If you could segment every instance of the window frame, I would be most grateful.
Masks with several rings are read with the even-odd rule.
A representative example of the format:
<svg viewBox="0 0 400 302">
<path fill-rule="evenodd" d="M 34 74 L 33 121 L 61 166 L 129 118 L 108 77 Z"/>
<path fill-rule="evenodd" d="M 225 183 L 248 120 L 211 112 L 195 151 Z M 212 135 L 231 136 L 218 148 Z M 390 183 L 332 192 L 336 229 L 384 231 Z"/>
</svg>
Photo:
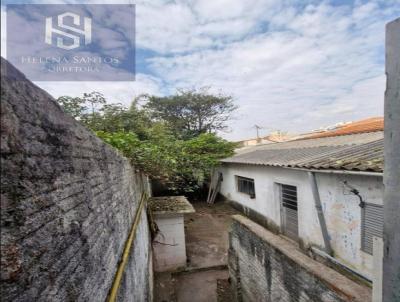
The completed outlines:
<svg viewBox="0 0 400 302">
<path fill-rule="evenodd" d="M 256 197 L 255 184 L 255 180 L 252 178 L 245 177 L 237 175 L 236 176 L 236 188 L 237 192 L 248 195 L 251 199 L 255 199 Z M 246 182 L 247 184 L 251 184 L 251 186 L 247 189 L 249 190 L 241 190 L 242 188 L 240 184 L 240 182 Z"/>
<path fill-rule="evenodd" d="M 361 209 L 361 226 L 360 233 L 361 231 L 360 241 L 361 239 L 360 246 L 360 250 L 365 253 L 371 255 L 373 255 L 373 247 L 371 242 L 371 244 L 367 244 L 367 240 L 366 236 L 372 235 L 369 241 L 373 242 L 373 238 L 374 236 L 378 237 L 383 238 L 383 205 L 372 203 L 365 202 L 363 207 Z M 367 207 L 374 207 L 381 210 L 380 217 L 381 215 L 382 221 L 382 236 L 379 236 L 376 234 L 377 230 L 372 228 L 368 230 L 367 231 L 368 224 L 367 226 L 366 215 L 367 215 L 366 211 L 368 210 Z M 375 224 L 378 218 L 379 217 L 374 217 L 374 219 Z M 368 214 L 371 215 L 373 214 Z"/>
</svg>

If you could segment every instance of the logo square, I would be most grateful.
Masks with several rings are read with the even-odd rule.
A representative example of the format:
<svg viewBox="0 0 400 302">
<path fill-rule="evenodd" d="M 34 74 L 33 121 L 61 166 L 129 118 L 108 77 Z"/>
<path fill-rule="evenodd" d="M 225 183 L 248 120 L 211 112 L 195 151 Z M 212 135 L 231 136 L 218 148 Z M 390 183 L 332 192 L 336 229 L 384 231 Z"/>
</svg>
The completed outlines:
<svg viewBox="0 0 400 302">
<path fill-rule="evenodd" d="M 135 80 L 135 6 L 131 4 L 8 4 L 6 8 L 7 28 L 6 35 L 7 59 L 31 80 L 36 81 L 131 81 Z"/>
</svg>

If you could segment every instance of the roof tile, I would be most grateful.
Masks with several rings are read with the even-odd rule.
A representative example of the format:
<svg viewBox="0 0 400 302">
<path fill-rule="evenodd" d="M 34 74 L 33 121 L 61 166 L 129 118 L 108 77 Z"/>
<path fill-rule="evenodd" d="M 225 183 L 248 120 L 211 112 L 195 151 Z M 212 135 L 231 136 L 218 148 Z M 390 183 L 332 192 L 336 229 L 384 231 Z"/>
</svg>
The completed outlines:
<svg viewBox="0 0 400 302">
<path fill-rule="evenodd" d="M 325 137 L 329 137 L 343 135 L 355 134 L 362 133 L 379 131 L 383 131 L 384 125 L 384 121 L 383 117 L 374 117 L 370 118 L 344 125 L 332 130 L 320 133 L 312 134 L 302 139 L 320 138 Z"/>
</svg>

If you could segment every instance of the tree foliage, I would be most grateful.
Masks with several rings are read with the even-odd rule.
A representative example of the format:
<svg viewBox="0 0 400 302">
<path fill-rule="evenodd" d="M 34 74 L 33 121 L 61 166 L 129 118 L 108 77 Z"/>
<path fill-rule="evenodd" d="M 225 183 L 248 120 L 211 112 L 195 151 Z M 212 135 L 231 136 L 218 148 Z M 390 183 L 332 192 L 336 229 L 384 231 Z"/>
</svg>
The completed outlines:
<svg viewBox="0 0 400 302">
<path fill-rule="evenodd" d="M 172 191 L 183 192 L 191 192 L 199 188 L 205 179 L 209 177 L 212 168 L 218 165 L 220 159 L 232 155 L 235 144 L 224 140 L 218 137 L 214 134 L 202 134 L 197 137 L 187 140 L 177 140 L 162 129 L 150 129 L 154 136 L 150 135 L 151 139 L 143 140 L 139 140 L 136 134 L 129 132 L 120 132 L 110 133 L 101 131 L 97 132 L 98 136 L 108 143 L 121 151 L 126 157 L 130 158 L 135 165 L 154 179 L 158 179 L 167 184 Z"/>
<path fill-rule="evenodd" d="M 95 132 L 99 131 L 112 133 L 121 131 L 128 132 L 132 132 L 138 135 L 139 138 L 144 138 L 146 130 L 153 124 L 150 119 L 148 113 L 138 107 L 138 103 L 134 100 L 129 109 L 121 104 L 117 103 L 108 104 L 102 94 L 98 92 L 92 92 L 90 93 L 86 93 L 81 97 L 77 97 L 73 98 L 68 96 L 60 96 L 57 100 L 63 108 L 65 112 L 69 114 L 78 120 L 88 128 Z"/>
<path fill-rule="evenodd" d="M 135 100 L 129 109 L 119 104 L 107 104 L 101 94 L 97 93 L 85 94 L 83 98 L 60 97 L 58 100 L 66 112 L 70 114 L 96 133 L 103 140 L 116 148 L 132 161 L 134 165 L 149 175 L 152 179 L 157 179 L 168 185 L 171 191 L 181 192 L 190 192 L 199 188 L 204 180 L 209 177 L 211 169 L 217 165 L 220 159 L 232 155 L 236 144 L 227 141 L 208 131 L 204 130 L 188 134 L 187 129 L 178 129 L 176 124 L 172 126 L 170 120 L 159 118 L 155 119 L 150 117 L 155 113 L 148 107 L 140 108 Z"/>
<path fill-rule="evenodd" d="M 58 102 L 62 107 L 64 111 L 65 112 L 71 116 L 75 118 L 80 118 L 82 115 L 87 109 L 84 104 L 85 102 L 82 98 L 76 97 L 62 96 L 57 99 Z"/>
<path fill-rule="evenodd" d="M 217 131 L 227 129 L 226 122 L 231 118 L 232 112 L 236 109 L 232 97 L 221 95 L 214 95 L 209 92 L 207 88 L 198 90 L 181 90 L 175 95 L 165 97 L 147 96 L 142 97 L 146 103 L 145 107 L 149 112 L 151 116 L 154 120 L 167 122 L 169 126 L 177 136 L 184 138 L 188 138 L 197 136 L 203 133 L 214 133 Z"/>
</svg>

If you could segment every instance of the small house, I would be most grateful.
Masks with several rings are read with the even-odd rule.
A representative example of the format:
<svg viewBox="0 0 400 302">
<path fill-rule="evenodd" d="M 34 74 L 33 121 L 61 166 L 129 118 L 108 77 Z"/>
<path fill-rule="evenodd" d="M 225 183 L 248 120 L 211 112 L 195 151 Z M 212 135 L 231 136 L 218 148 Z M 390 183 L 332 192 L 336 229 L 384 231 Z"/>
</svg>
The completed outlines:
<svg viewBox="0 0 400 302">
<path fill-rule="evenodd" d="M 220 193 L 237 208 L 253 220 L 273 231 L 279 233 L 306 251 L 321 252 L 336 263 L 368 280 L 373 279 L 373 236 L 382 237 L 383 227 L 383 184 L 382 180 L 383 168 L 383 134 L 382 125 L 378 129 L 368 128 L 368 132 L 362 131 L 344 131 L 308 137 L 299 140 L 255 146 L 223 160 L 219 172 L 222 178 Z"/>
<path fill-rule="evenodd" d="M 148 205 L 151 217 L 152 217 L 151 222 L 155 228 L 155 238 L 153 239 L 154 263 L 154 271 L 158 272 L 171 271 L 175 271 L 186 268 L 187 261 L 184 223 L 184 215 L 195 212 L 194 208 L 184 196 L 165 196 L 161 197 L 154 197 L 150 198 Z"/>
</svg>

